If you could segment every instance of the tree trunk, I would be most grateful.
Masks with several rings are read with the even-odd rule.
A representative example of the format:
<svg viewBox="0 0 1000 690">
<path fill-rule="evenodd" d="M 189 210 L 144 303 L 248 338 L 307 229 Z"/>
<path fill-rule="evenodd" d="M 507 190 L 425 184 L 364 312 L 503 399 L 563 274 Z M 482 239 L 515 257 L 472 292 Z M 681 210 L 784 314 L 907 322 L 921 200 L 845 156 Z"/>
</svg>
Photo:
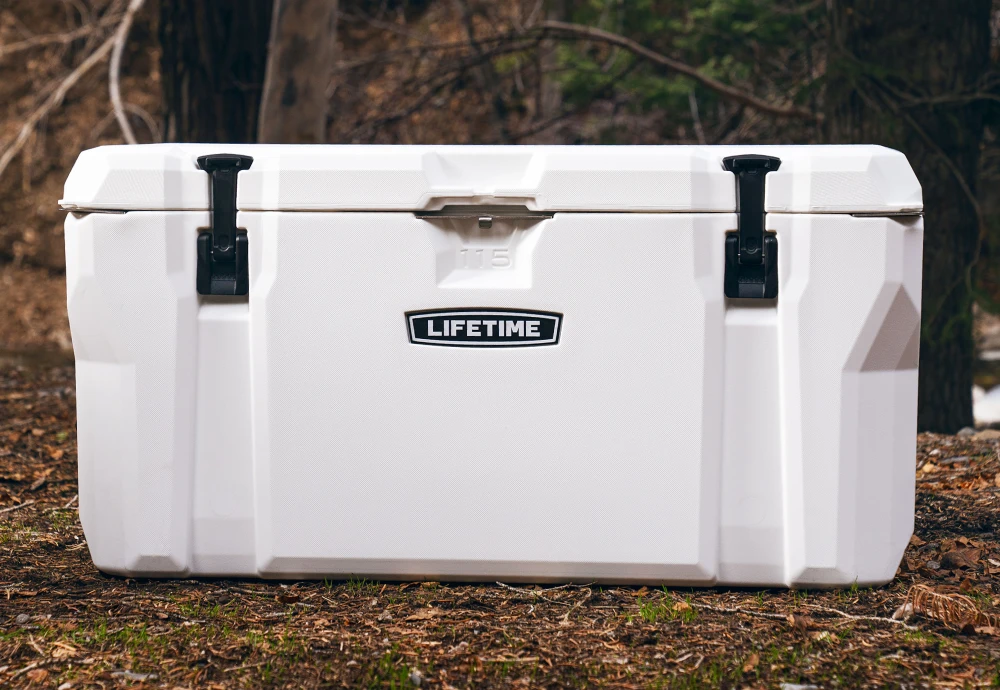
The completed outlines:
<svg viewBox="0 0 1000 690">
<path fill-rule="evenodd" d="M 259 141 L 270 143 L 322 143 L 326 141 L 329 102 L 327 92 L 335 60 L 338 0 L 274 0 L 274 6 L 267 72 L 262 100 L 258 136 Z"/>
<path fill-rule="evenodd" d="M 975 200 L 975 185 L 984 126 L 985 103 L 962 101 L 954 96 L 975 91 L 989 68 L 991 0 L 885 2 L 881 0 L 832 0 L 831 43 L 828 69 L 827 118 L 829 137 L 835 143 L 876 143 L 898 149 L 907 155 L 922 185 L 925 210 L 924 266 L 918 428 L 948 433 L 973 423 L 971 394 L 974 353 L 972 329 L 972 294 L 968 277 L 979 243 L 981 223 Z"/>
<path fill-rule="evenodd" d="M 161 72 L 165 109 L 165 137 L 167 141 L 194 142 L 255 142 L 257 133 L 257 124 L 262 84 L 264 79 L 272 0 L 161 0 L 160 18 Z"/>
</svg>

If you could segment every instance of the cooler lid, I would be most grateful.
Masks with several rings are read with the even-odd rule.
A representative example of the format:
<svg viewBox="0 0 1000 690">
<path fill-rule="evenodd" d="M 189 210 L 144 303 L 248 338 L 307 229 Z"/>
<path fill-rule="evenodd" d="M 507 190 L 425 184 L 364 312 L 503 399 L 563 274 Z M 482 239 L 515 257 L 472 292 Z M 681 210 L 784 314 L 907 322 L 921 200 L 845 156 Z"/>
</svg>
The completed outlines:
<svg viewBox="0 0 1000 690">
<path fill-rule="evenodd" d="M 766 212 L 900 214 L 922 211 L 921 188 L 903 153 L 878 146 L 438 146 L 153 144 L 129 146 L 106 146 L 83 151 L 67 179 L 61 207 L 73 211 L 110 210 L 208 210 L 210 206 L 209 175 L 197 166 L 199 156 L 224 153 L 252 156 L 251 168 L 238 172 L 237 209 L 244 211 L 344 210 L 349 211 L 432 211 L 449 205 L 512 204 L 535 211 L 676 212 L 734 212 L 736 208 L 736 177 L 722 166 L 724 157 L 755 153 L 781 159 L 780 167 L 766 176 L 765 208 Z"/>
</svg>

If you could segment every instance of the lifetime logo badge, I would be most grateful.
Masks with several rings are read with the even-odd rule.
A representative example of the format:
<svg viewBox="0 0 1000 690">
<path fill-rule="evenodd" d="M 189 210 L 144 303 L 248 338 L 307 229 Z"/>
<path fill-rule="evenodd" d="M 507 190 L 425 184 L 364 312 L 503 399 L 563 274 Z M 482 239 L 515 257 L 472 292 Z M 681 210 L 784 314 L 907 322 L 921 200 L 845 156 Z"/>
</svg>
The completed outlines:
<svg viewBox="0 0 1000 690">
<path fill-rule="evenodd" d="M 532 310 L 491 308 L 451 308 L 406 312 L 406 317 L 410 342 L 414 344 L 461 347 L 526 347 L 552 345 L 558 345 L 563 314 Z"/>
</svg>

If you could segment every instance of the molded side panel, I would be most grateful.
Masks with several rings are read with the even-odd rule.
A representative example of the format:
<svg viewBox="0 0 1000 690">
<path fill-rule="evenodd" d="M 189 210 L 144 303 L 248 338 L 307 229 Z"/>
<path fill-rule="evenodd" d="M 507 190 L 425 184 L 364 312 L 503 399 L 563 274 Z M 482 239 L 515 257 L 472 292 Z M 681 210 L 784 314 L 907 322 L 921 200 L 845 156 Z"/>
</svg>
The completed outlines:
<svg viewBox="0 0 1000 690">
<path fill-rule="evenodd" d="M 190 571 L 192 471 L 194 465 L 198 302 L 194 285 L 194 240 L 198 226 L 207 224 L 207 212 L 131 213 L 125 214 L 93 214 L 81 217 L 69 216 L 66 221 L 68 308 L 76 359 L 79 453 L 80 513 L 94 560 L 105 571 L 121 574 L 184 575 Z"/>
<path fill-rule="evenodd" d="M 835 215 L 802 216 L 770 214 L 767 223 L 777 231 L 780 245 L 779 352 L 781 367 L 783 480 L 785 484 L 786 580 L 789 585 L 807 586 L 885 583 L 893 577 L 913 527 L 916 434 L 917 372 L 921 294 L 922 218 L 857 218 Z"/>
</svg>

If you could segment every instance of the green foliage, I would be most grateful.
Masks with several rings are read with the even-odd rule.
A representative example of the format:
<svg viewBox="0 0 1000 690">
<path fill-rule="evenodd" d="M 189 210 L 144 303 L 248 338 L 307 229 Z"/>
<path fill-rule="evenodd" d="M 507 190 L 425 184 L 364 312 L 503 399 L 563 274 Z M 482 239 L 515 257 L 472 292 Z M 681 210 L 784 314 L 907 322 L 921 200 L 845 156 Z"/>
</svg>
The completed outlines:
<svg viewBox="0 0 1000 690">
<path fill-rule="evenodd" d="M 592 0 L 575 5 L 567 20 L 623 35 L 643 46 L 696 68 L 700 73 L 768 100 L 786 103 L 791 95 L 801 105 L 819 88 L 811 73 L 817 26 L 825 21 L 825 9 L 813 3 L 770 0 L 636 0 L 625 3 L 614 0 Z M 666 131 L 658 133 L 667 140 L 678 138 L 674 131 L 683 126 L 690 134 L 693 123 L 690 94 L 697 96 L 701 118 L 709 125 L 720 119 L 720 95 L 689 78 L 643 59 L 626 50 L 595 41 L 562 41 L 557 52 L 559 79 L 566 104 L 577 107 L 593 100 L 596 94 L 622 104 L 631 114 L 661 114 Z"/>
<path fill-rule="evenodd" d="M 406 663 L 405 658 L 400 655 L 397 645 L 393 645 L 391 649 L 384 653 L 369 670 L 365 682 L 367 688 L 387 688 L 394 690 L 415 687 L 409 680 L 410 670 Z"/>
<path fill-rule="evenodd" d="M 358 596 L 373 596 L 377 594 L 380 588 L 379 583 L 362 578 L 351 578 L 345 584 L 345 588 L 348 593 Z"/>
<path fill-rule="evenodd" d="M 638 597 L 639 615 L 644 622 L 652 624 L 667 621 L 677 621 L 685 623 L 691 623 L 697 619 L 697 611 L 690 605 L 689 601 L 678 601 L 664 588 L 661 598 L 647 600 L 642 597 Z"/>
</svg>

